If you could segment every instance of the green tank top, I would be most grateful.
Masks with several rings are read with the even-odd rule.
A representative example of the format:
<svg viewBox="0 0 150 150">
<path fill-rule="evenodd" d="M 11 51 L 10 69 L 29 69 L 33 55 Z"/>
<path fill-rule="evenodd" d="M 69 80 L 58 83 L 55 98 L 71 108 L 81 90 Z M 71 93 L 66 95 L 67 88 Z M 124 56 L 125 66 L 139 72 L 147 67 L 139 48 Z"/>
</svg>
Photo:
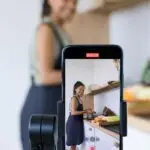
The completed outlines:
<svg viewBox="0 0 150 150">
<path fill-rule="evenodd" d="M 40 77 L 39 65 L 39 61 L 37 52 L 36 43 L 36 32 L 33 41 L 32 39 L 32 44 L 30 48 L 29 54 L 30 58 L 30 66 L 29 70 L 30 72 L 30 76 L 34 77 L 34 80 L 35 84 L 39 85 L 41 84 Z M 57 31 L 59 38 L 60 40 L 61 38 L 61 41 L 63 45 L 64 46 L 68 45 L 72 42 L 71 41 L 67 33 L 62 30 L 58 25 L 53 22 L 52 21 L 50 18 L 46 18 L 46 17 L 40 22 L 43 23 L 48 23 L 53 24 L 53 26 Z M 56 36 L 55 39 L 55 48 L 56 46 L 55 53 L 55 61 L 59 55 L 61 47 L 61 46 L 59 41 Z"/>
</svg>

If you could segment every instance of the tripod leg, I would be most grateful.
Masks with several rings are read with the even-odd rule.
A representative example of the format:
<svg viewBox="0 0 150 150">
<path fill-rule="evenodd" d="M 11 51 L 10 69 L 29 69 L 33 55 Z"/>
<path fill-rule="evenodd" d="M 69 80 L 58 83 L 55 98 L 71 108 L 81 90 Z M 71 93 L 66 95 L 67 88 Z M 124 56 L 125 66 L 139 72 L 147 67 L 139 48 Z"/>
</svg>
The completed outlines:
<svg viewBox="0 0 150 150">
<path fill-rule="evenodd" d="M 35 146 L 31 146 L 31 150 L 43 150 L 41 146 L 39 145 Z"/>
<path fill-rule="evenodd" d="M 50 146 L 44 145 L 42 150 L 56 150 L 55 147 L 56 146 Z"/>
</svg>

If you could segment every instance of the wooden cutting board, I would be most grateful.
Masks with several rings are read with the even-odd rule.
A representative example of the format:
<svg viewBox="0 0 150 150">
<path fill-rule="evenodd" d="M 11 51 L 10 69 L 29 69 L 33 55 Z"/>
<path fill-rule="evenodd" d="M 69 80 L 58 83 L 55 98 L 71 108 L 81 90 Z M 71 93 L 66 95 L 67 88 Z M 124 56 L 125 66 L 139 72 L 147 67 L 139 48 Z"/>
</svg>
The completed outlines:
<svg viewBox="0 0 150 150">
<path fill-rule="evenodd" d="M 136 128 L 145 132 L 149 132 L 150 134 L 150 115 L 149 117 L 147 116 L 148 117 L 143 117 L 135 116 L 129 113 L 128 114 L 128 125 L 130 125 Z"/>
</svg>

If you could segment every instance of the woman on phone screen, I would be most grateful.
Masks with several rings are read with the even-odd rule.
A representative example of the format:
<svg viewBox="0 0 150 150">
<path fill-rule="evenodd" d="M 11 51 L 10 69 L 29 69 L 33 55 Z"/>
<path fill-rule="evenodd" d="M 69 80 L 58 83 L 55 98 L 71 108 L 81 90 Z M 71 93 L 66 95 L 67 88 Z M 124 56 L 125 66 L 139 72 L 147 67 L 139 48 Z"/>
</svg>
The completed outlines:
<svg viewBox="0 0 150 150">
<path fill-rule="evenodd" d="M 71 150 L 76 150 L 76 145 L 79 145 L 83 143 L 84 141 L 84 127 L 83 118 L 83 114 L 88 113 L 92 113 L 92 111 L 91 109 L 83 110 L 82 97 L 83 96 L 85 87 L 83 83 L 79 81 L 77 81 L 74 85 L 73 92 L 73 96 L 71 100 L 71 107 L 70 114 L 67 121 L 66 126 L 67 142 L 67 146 L 70 146 Z"/>
<path fill-rule="evenodd" d="M 26 99 L 21 112 L 21 132 L 22 150 L 30 150 L 29 138 L 28 131 L 28 126 L 30 117 L 34 114 L 56 114 L 57 108 L 57 101 L 61 99 L 61 84 L 62 80 L 61 75 L 61 51 L 64 46 L 69 44 L 70 40 L 63 27 L 66 22 L 71 20 L 75 13 L 77 0 L 43 0 L 42 11 L 42 20 L 39 25 L 36 31 L 36 35 L 35 35 L 32 48 L 30 52 L 31 59 L 30 64 L 30 74 L 32 83 L 30 88 Z"/>
</svg>

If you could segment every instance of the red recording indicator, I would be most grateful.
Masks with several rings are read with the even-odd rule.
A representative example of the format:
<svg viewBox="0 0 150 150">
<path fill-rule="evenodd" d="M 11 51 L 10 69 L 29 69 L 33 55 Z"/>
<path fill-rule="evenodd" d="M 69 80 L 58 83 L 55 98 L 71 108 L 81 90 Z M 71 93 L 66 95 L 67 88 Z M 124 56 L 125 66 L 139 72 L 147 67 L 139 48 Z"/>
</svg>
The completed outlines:
<svg viewBox="0 0 150 150">
<path fill-rule="evenodd" d="M 100 54 L 99 56 L 99 53 L 86 53 L 86 57 L 89 58 L 99 58 Z"/>
</svg>

